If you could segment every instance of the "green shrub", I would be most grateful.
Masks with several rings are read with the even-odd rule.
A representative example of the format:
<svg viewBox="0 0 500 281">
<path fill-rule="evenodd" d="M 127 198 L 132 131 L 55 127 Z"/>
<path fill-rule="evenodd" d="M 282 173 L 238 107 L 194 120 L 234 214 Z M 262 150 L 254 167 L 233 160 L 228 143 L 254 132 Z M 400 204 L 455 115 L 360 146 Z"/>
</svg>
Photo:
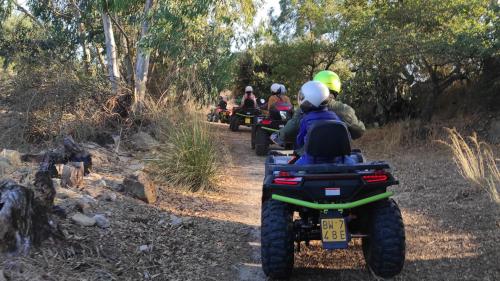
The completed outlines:
<svg viewBox="0 0 500 281">
<path fill-rule="evenodd" d="M 210 130 L 209 125 L 196 116 L 189 116 L 182 122 L 176 123 L 172 123 L 168 131 L 167 142 L 162 147 L 158 162 L 157 163 L 160 175 L 164 176 L 171 184 L 183 186 L 194 192 L 204 189 L 215 188 L 219 174 L 218 169 L 221 152 L 216 142 L 217 134 Z"/>
</svg>

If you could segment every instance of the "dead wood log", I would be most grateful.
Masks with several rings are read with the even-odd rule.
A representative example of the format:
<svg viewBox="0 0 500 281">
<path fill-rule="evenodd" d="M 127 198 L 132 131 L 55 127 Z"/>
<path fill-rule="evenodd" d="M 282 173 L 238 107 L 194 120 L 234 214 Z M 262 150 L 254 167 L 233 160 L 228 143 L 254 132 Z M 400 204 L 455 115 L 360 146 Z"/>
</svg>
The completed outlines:
<svg viewBox="0 0 500 281">
<path fill-rule="evenodd" d="M 63 145 L 58 148 L 43 154 L 25 154 L 21 156 L 21 160 L 25 162 L 39 163 L 43 161 L 45 156 L 49 155 L 50 161 L 54 164 L 65 164 L 69 162 L 83 162 L 84 166 L 84 174 L 88 174 L 92 168 L 92 159 L 91 154 L 87 151 L 80 145 L 74 141 L 72 137 L 68 136 L 63 139 Z M 59 175 L 54 165 L 50 167 L 53 178 Z"/>
<path fill-rule="evenodd" d="M 37 246 L 51 235 L 57 237 L 62 237 L 62 235 L 52 219 L 51 215 L 54 199 L 56 192 L 51 177 L 51 170 L 54 165 L 49 154 L 47 154 L 41 164 L 35 175 L 33 186 L 27 187 L 21 185 L 11 180 L 4 180 L 0 181 L 0 251 L 5 251 L 23 254 L 27 254 L 32 244 Z"/>
<path fill-rule="evenodd" d="M 82 162 L 68 162 L 67 164 L 63 164 L 61 170 L 60 174 L 61 176 L 61 186 L 64 187 L 73 187 L 78 188 L 83 183 L 84 169 L 84 163 Z"/>
</svg>

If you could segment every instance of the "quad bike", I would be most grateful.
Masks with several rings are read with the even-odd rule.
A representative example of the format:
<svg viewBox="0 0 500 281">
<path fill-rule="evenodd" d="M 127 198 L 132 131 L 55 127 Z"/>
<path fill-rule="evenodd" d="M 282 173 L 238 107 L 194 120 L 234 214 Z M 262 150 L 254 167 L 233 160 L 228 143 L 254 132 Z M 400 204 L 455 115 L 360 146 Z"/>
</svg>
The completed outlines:
<svg viewBox="0 0 500 281">
<path fill-rule="evenodd" d="M 212 111 L 208 114 L 207 115 L 207 120 L 210 122 L 214 122 L 229 123 L 230 115 L 230 111 L 226 109 L 223 109 L 219 107 L 214 107 L 210 110 Z"/>
<path fill-rule="evenodd" d="M 268 116 L 258 116 L 254 117 L 254 124 L 252 127 L 251 141 L 251 145 L 252 149 L 255 149 L 256 155 L 263 156 L 268 154 L 270 144 L 272 144 L 270 137 L 273 132 L 277 132 L 279 129 L 284 127 L 288 121 L 292 118 L 293 114 L 293 105 L 286 103 L 280 103 L 273 105 L 269 112 Z M 290 149 L 293 147 L 293 143 L 286 143 L 282 145 L 284 145 L 285 149 Z"/>
<path fill-rule="evenodd" d="M 238 131 L 240 125 L 245 125 L 243 126 L 251 127 L 253 124 L 254 117 L 262 115 L 261 105 L 263 100 L 261 98 L 258 102 L 259 108 L 255 108 L 253 104 L 246 104 L 241 107 L 233 107 L 229 121 L 229 127 L 231 131 Z"/>
<path fill-rule="evenodd" d="M 378 277 L 389 278 L 399 274 L 405 261 L 405 234 L 403 221 L 398 205 L 390 197 L 394 194 L 386 188 L 399 183 L 389 172 L 390 166 L 384 162 L 365 162 L 360 151 L 351 149 L 351 143 L 348 131 L 342 122 L 322 120 L 315 123 L 310 127 L 304 149 L 310 156 L 337 160 L 321 164 L 293 165 L 294 155 L 272 150 L 266 161 L 262 200 L 261 229 L 261 249 L 262 267 L 265 274 L 271 278 L 288 279 L 292 273 L 294 262 L 294 250 L 299 251 L 303 240 L 307 246 L 311 240 L 320 240 L 324 249 L 346 249 L 351 239 L 361 238 L 364 257 L 369 270 Z M 347 155 L 356 158 L 358 163 L 349 165 L 339 163 Z"/>
</svg>

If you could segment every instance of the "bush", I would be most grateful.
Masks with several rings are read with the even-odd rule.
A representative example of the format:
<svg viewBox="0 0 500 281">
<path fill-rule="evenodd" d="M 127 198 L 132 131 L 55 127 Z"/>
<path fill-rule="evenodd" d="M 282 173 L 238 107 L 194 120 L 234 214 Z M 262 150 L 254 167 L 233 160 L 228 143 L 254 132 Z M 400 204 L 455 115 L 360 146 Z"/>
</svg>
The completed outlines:
<svg viewBox="0 0 500 281">
<path fill-rule="evenodd" d="M 41 68 L 33 67 L 30 73 L 24 72 L 14 76 L 3 84 L 2 98 L 8 103 L 8 108 L 13 112 L 12 117 L 16 126 L 11 126 L 14 130 L 2 132 L 0 139 L 17 143 L 32 143 L 51 142 L 67 134 L 73 135 L 78 140 L 92 139 L 103 125 L 103 106 L 111 94 L 107 81 L 102 77 L 93 77 L 85 74 L 76 67 L 70 64 L 66 65 L 55 62 L 49 66 Z"/>
<path fill-rule="evenodd" d="M 160 175 L 164 176 L 171 184 L 183 186 L 194 192 L 204 189 L 210 189 L 215 187 L 219 176 L 218 170 L 222 152 L 218 146 L 216 140 L 216 133 L 210 130 L 209 125 L 198 116 L 184 113 L 181 113 L 187 118 L 180 122 L 170 122 L 170 127 L 166 138 L 167 142 L 162 147 L 159 159 L 157 163 Z"/>
</svg>

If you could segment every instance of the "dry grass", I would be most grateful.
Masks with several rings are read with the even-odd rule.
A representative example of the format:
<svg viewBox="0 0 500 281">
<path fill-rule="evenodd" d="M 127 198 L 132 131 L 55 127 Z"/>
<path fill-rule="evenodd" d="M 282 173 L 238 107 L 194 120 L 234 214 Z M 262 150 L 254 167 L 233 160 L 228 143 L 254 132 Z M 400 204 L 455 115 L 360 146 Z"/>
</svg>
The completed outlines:
<svg viewBox="0 0 500 281">
<path fill-rule="evenodd" d="M 458 168 L 461 175 L 466 179 L 470 181 L 475 185 L 486 190 L 489 194 L 494 202 L 500 205 L 500 197 L 497 188 L 498 184 L 500 184 L 500 172 L 498 168 L 497 161 L 491 148 L 487 143 L 479 141 L 476 132 L 467 138 L 462 137 L 456 129 L 447 129 L 449 136 L 449 142 L 443 141 L 439 141 L 449 147 L 453 153 L 453 158 Z"/>
</svg>

